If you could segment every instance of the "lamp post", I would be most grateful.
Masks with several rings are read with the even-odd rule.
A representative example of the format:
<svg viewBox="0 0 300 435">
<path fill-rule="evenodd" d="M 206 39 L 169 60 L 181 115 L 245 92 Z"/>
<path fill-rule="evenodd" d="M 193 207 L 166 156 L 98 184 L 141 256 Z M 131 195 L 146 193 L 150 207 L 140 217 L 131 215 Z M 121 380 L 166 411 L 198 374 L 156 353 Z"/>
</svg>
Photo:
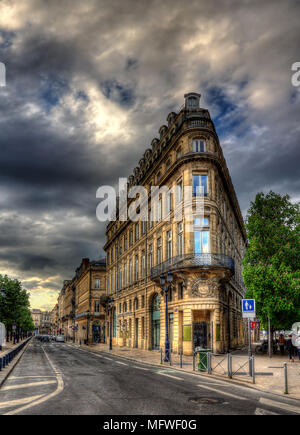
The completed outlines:
<svg viewBox="0 0 300 435">
<path fill-rule="evenodd" d="M 1 290 L 1 321 L 3 324 L 3 313 L 4 299 L 6 295 L 5 289 L 3 287 Z M 0 352 L 2 349 L 2 341 L 0 343 Z M 2 340 L 2 338 L 0 339 Z"/>
<path fill-rule="evenodd" d="M 166 297 L 165 298 L 165 351 L 164 362 L 169 362 L 170 360 L 170 347 L 168 326 L 168 295 L 169 289 L 171 286 L 172 281 L 173 283 L 173 273 L 168 271 L 167 276 L 167 284 L 164 274 L 160 275 L 161 295 Z"/>
<path fill-rule="evenodd" d="M 89 331 L 90 315 L 90 311 L 88 308 L 87 313 L 87 330 L 86 343 L 88 346 L 89 342 Z"/>
<path fill-rule="evenodd" d="M 110 329 L 109 346 L 109 350 L 112 350 L 112 328 L 113 318 L 113 314 L 114 298 L 109 297 L 111 298 L 108 299 L 107 308 L 108 306 L 108 311 L 110 311 Z"/>
</svg>

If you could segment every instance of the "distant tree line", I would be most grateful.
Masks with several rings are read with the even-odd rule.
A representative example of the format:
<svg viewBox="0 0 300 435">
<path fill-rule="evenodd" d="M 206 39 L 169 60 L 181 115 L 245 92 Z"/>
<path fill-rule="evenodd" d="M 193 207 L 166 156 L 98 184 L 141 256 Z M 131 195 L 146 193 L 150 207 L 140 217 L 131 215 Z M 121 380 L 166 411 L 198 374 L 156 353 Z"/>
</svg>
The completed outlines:
<svg viewBox="0 0 300 435">
<path fill-rule="evenodd" d="M 14 339 L 19 340 L 20 336 L 24 336 L 29 332 L 33 331 L 34 325 L 30 310 L 29 294 L 22 286 L 21 282 L 15 279 L 11 279 L 6 275 L 0 275 L 0 321 L 5 324 L 7 335 L 7 341 Z"/>
</svg>

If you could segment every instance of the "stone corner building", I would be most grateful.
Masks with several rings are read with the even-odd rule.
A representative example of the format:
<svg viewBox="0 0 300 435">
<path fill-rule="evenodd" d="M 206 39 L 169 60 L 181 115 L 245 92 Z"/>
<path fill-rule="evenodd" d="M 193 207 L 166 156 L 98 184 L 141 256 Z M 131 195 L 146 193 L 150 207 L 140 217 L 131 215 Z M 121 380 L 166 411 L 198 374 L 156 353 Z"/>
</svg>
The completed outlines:
<svg viewBox="0 0 300 435">
<path fill-rule="evenodd" d="M 106 293 L 114 298 L 112 325 L 113 344 L 144 349 L 158 349 L 164 346 L 165 334 L 165 303 L 160 294 L 160 275 L 172 270 L 174 278 L 169 296 L 167 317 L 169 324 L 170 346 L 175 353 L 182 347 L 184 354 L 191 354 L 195 346 L 210 348 L 215 352 L 225 352 L 244 343 L 244 330 L 241 312 L 241 302 L 244 292 L 241 274 L 242 268 L 241 264 L 246 242 L 246 236 L 243 220 L 235 192 L 216 132 L 208 110 L 200 108 L 200 95 L 196 93 L 185 94 L 185 103 L 178 114 L 171 112 L 167 118 L 167 124 L 159 127 L 159 138 L 154 138 L 129 179 L 128 188 L 137 185 L 144 186 L 150 194 L 150 186 L 177 186 L 182 195 L 179 201 L 183 200 L 184 186 L 192 186 L 193 196 L 192 202 L 193 214 L 198 194 L 204 196 L 204 217 L 200 218 L 194 215 L 194 232 L 187 231 L 188 225 L 185 217 L 179 222 L 174 216 L 177 205 L 172 194 L 167 201 L 168 222 L 161 218 L 160 199 L 156 219 L 147 222 L 117 221 L 108 223 L 106 233 Z M 106 332 L 109 337 L 109 317 L 106 318 Z M 153 214 L 149 198 L 149 217 Z"/>
</svg>

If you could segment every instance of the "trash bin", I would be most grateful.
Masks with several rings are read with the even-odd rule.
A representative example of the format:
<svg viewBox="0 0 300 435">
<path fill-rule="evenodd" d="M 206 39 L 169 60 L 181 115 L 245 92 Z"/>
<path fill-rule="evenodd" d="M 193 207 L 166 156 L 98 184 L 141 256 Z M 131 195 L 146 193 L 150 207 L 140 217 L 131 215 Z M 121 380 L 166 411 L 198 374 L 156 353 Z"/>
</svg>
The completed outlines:
<svg viewBox="0 0 300 435">
<path fill-rule="evenodd" d="M 199 349 L 197 350 L 198 356 L 198 371 L 202 372 L 206 372 L 208 368 L 208 356 L 207 354 L 213 351 L 210 349 Z"/>
</svg>

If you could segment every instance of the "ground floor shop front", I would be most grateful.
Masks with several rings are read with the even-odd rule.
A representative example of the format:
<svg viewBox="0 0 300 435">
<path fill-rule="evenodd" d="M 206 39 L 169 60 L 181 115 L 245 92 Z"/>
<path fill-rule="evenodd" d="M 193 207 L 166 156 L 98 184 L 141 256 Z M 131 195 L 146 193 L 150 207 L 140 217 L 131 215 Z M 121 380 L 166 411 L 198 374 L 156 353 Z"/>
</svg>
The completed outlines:
<svg viewBox="0 0 300 435">
<path fill-rule="evenodd" d="M 165 298 L 158 287 L 154 286 L 116 298 L 112 314 L 106 318 L 106 338 L 108 339 L 111 331 L 113 344 L 131 348 L 138 348 L 148 350 L 157 350 L 164 347 L 167 321 L 170 347 L 175 354 L 182 349 L 183 354 L 190 355 L 197 348 L 211 349 L 216 353 L 222 353 L 244 345 L 247 332 L 241 314 L 241 297 L 234 288 L 227 284 L 213 291 L 200 293 L 192 292 L 188 285 L 184 288 L 180 285 L 176 287 L 168 294 L 167 311 Z"/>
</svg>

